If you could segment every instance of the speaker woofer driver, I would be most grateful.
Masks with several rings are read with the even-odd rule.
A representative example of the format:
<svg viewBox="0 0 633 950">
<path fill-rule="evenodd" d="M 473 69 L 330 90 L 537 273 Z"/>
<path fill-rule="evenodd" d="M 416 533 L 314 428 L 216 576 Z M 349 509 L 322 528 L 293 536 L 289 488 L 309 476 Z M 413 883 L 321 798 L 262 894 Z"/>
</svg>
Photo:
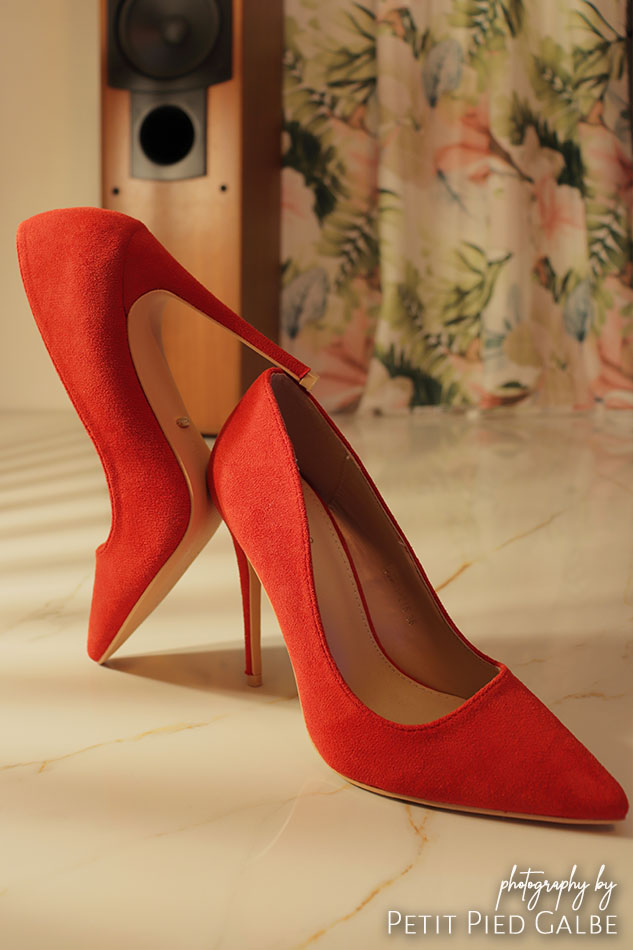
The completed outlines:
<svg viewBox="0 0 633 950">
<path fill-rule="evenodd" d="M 130 64 L 141 73 L 151 79 L 166 80 L 182 77 L 194 72 L 209 56 L 217 40 L 221 25 L 221 16 L 216 0 L 126 0 L 120 7 L 116 29 L 117 39 L 122 52 Z"/>
<path fill-rule="evenodd" d="M 132 178 L 173 181 L 206 175 L 206 89 L 172 93 L 140 93 L 132 92 L 130 116 L 131 156 L 131 174 Z"/>
</svg>

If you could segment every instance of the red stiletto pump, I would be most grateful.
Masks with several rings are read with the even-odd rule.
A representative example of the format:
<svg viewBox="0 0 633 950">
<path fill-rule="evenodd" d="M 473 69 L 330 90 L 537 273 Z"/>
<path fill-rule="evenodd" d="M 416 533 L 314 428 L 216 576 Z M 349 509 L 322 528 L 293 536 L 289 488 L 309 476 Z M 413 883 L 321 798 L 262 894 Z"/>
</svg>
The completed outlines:
<svg viewBox="0 0 633 950">
<path fill-rule="evenodd" d="M 189 418 L 166 363 L 160 343 L 161 297 L 166 293 L 179 297 L 308 386 L 315 380 L 309 369 L 253 328 L 211 294 L 170 255 L 141 222 L 120 213 L 93 208 L 75 208 L 38 214 L 19 225 L 17 240 L 20 269 L 31 308 L 51 358 L 78 413 L 98 451 L 108 483 L 112 509 L 112 527 L 107 541 L 97 549 L 94 587 L 89 627 L 88 652 L 95 661 L 105 662 L 164 597 L 214 532 L 220 519 L 208 496 L 205 475 L 210 451 Z"/>
<path fill-rule="evenodd" d="M 235 542 L 244 601 L 247 677 L 255 685 L 262 681 L 258 631 L 260 580 L 269 596 L 288 648 L 309 733 L 326 762 L 349 781 L 385 795 L 455 809 L 516 817 L 567 822 L 606 823 L 624 818 L 629 804 L 619 784 L 553 714 L 504 666 L 472 647 L 448 616 L 404 536 L 355 453 L 319 404 L 286 375 L 269 369 L 252 385 L 224 426 L 213 448 L 209 470 L 209 488 Z"/>
</svg>

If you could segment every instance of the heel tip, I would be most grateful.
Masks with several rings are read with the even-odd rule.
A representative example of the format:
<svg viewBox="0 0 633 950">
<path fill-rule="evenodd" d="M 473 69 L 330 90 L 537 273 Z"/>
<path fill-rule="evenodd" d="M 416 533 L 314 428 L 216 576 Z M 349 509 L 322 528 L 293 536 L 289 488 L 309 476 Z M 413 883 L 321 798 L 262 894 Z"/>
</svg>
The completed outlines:
<svg viewBox="0 0 633 950">
<path fill-rule="evenodd" d="M 262 674 L 249 674 L 245 674 L 247 684 L 251 687 L 260 687 L 262 684 Z"/>
<path fill-rule="evenodd" d="M 308 371 L 299 381 L 300 385 L 307 391 L 311 390 L 319 379 L 319 375 L 312 371 Z"/>
</svg>

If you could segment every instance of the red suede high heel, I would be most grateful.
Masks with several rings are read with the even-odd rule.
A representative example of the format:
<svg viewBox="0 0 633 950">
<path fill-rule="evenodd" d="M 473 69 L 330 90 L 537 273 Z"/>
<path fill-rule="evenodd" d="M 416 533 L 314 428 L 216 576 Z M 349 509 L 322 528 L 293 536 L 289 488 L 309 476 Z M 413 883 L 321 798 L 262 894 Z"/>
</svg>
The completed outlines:
<svg viewBox="0 0 633 950">
<path fill-rule="evenodd" d="M 448 808 L 533 819 L 604 824 L 624 818 L 629 804 L 621 787 L 564 725 L 506 668 L 472 646 L 449 618 L 409 545 L 356 455 L 319 404 L 286 375 L 270 369 L 253 384 L 221 431 L 211 454 L 209 489 L 236 543 L 244 602 L 247 676 L 255 686 L 261 681 L 258 628 L 260 579 L 269 596 L 290 653 L 306 725 L 317 749 L 330 766 L 353 783 L 390 796 Z"/>
<path fill-rule="evenodd" d="M 141 222 L 120 213 L 93 208 L 77 208 L 43 213 L 20 224 L 17 241 L 20 269 L 31 308 L 50 355 L 76 409 L 98 451 L 107 478 L 112 508 L 112 527 L 107 541 L 98 548 L 88 641 L 88 654 L 100 663 L 107 659 L 164 597 L 217 528 L 219 517 L 208 497 L 206 478 L 209 450 L 189 418 L 163 356 L 160 341 L 160 294 L 171 293 L 219 324 L 308 386 L 315 380 L 308 368 L 258 332 L 212 295 L 170 255 Z"/>
</svg>

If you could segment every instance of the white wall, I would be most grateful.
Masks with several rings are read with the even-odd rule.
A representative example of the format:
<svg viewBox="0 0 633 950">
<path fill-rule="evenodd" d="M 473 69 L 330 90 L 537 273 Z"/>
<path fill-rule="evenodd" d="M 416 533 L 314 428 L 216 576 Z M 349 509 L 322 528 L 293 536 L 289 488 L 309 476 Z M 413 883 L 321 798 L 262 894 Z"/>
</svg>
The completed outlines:
<svg viewBox="0 0 633 950">
<path fill-rule="evenodd" d="M 69 206 L 100 204 L 99 4 L 99 0 L 1 0 L 2 28 L 0 32 L 0 409 L 66 407 L 71 406 L 50 362 L 28 308 L 20 280 L 15 249 L 15 231 L 19 221 L 43 210 Z"/>
</svg>

